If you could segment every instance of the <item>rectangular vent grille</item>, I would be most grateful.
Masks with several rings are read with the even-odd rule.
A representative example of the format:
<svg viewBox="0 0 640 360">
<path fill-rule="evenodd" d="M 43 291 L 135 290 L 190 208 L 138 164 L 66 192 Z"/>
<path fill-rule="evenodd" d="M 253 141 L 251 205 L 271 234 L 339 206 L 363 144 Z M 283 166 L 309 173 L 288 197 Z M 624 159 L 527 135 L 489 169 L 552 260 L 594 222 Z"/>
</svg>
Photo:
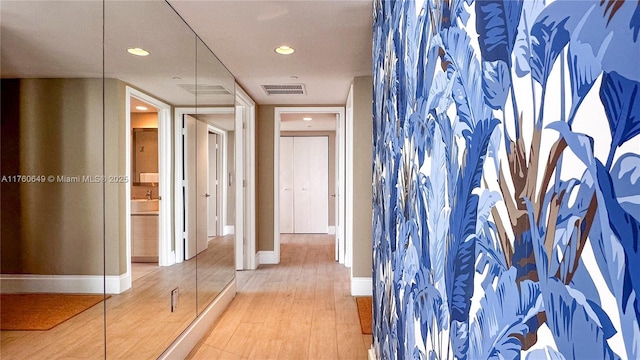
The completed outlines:
<svg viewBox="0 0 640 360">
<path fill-rule="evenodd" d="M 303 84 L 283 84 L 281 85 L 262 85 L 262 87 L 267 94 L 268 95 L 305 95 L 306 93 L 305 88 Z"/>
<path fill-rule="evenodd" d="M 200 84 L 196 85 L 192 84 L 180 84 L 179 86 L 193 95 L 202 96 L 210 95 L 215 96 L 220 96 L 233 95 L 230 91 L 223 86 L 219 85 L 208 85 Z"/>
</svg>

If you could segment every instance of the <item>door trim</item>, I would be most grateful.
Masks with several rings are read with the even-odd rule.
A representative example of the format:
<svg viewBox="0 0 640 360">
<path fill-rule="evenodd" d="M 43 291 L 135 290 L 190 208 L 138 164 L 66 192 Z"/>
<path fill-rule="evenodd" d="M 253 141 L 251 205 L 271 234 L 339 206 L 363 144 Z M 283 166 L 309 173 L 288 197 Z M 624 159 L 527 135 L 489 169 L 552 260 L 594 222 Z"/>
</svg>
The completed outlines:
<svg viewBox="0 0 640 360">
<path fill-rule="evenodd" d="M 225 231 L 225 225 L 227 221 L 227 192 L 226 190 L 228 185 L 226 175 L 228 171 L 227 158 L 227 131 L 226 131 L 207 123 L 208 127 L 209 133 L 214 133 L 220 137 L 220 154 L 217 160 L 222 162 L 220 166 L 221 170 L 219 189 L 220 189 L 216 195 L 220 197 L 220 209 L 219 211 L 220 217 L 217 230 L 218 236 L 228 235 Z"/>
<path fill-rule="evenodd" d="M 236 255 L 236 269 L 239 270 L 245 269 L 252 270 L 256 269 L 258 264 L 257 257 L 255 231 L 255 213 L 256 209 L 255 186 L 255 170 L 256 166 L 255 155 L 255 111 L 256 104 L 244 90 L 236 83 L 235 87 L 236 103 L 236 128 L 242 128 L 244 122 L 245 130 L 244 144 L 240 141 L 235 142 L 243 146 L 245 163 L 244 166 L 244 217 L 244 240 L 237 238 L 235 247 Z"/>
<path fill-rule="evenodd" d="M 273 156 L 274 164 L 274 176 L 273 180 L 274 184 L 273 192 L 274 196 L 274 205 L 273 212 L 274 218 L 273 223 L 274 231 L 273 235 L 274 249 L 274 257 L 275 263 L 280 263 L 280 228 L 279 224 L 280 220 L 279 214 L 280 200 L 279 192 L 280 186 L 279 182 L 280 154 L 280 143 L 279 145 L 281 117 L 284 113 L 333 113 L 337 114 L 339 123 L 343 124 L 345 113 L 345 107 L 326 107 L 319 106 L 315 107 L 274 107 L 274 135 L 273 144 L 274 152 Z M 344 126 L 336 130 L 336 138 L 344 138 Z M 336 221 L 344 225 L 343 214 L 338 214 L 341 218 L 336 217 Z M 338 189 L 342 189 L 345 187 L 340 185 L 344 183 L 344 179 L 338 179 Z M 338 168 L 337 175 L 346 173 Z M 342 164 L 335 164 L 339 167 Z M 338 134 L 340 131 L 340 137 Z"/>
</svg>

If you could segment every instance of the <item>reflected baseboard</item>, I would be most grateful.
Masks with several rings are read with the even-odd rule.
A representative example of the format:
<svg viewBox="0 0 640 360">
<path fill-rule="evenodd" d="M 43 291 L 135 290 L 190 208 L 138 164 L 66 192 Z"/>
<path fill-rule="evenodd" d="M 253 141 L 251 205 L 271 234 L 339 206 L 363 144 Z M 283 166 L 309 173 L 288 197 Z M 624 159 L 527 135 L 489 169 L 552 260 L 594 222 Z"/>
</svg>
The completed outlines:
<svg viewBox="0 0 640 360">
<path fill-rule="evenodd" d="M 278 264 L 277 258 L 275 252 L 273 251 L 259 251 L 256 255 L 256 263 L 257 265 L 264 264 Z"/>
<path fill-rule="evenodd" d="M 225 225 L 223 229 L 223 235 L 231 235 L 235 234 L 235 226 L 233 225 Z"/>
<path fill-rule="evenodd" d="M 372 292 L 373 284 L 372 277 L 351 277 L 351 296 L 372 296 Z"/>
<path fill-rule="evenodd" d="M 0 292 L 5 293 L 74 293 L 97 294 L 103 294 L 106 287 L 106 293 L 111 294 L 119 294 L 129 289 L 131 285 L 131 276 L 129 272 L 121 275 L 112 275 L 108 276 L 96 275 L 42 275 L 20 274 L 0 274 Z"/>
<path fill-rule="evenodd" d="M 336 227 L 334 226 L 328 226 L 328 234 L 331 235 L 335 235 L 336 233 Z"/>
<path fill-rule="evenodd" d="M 373 345 L 372 345 L 370 349 L 368 351 L 368 360 L 377 360 L 377 359 Z"/>
</svg>

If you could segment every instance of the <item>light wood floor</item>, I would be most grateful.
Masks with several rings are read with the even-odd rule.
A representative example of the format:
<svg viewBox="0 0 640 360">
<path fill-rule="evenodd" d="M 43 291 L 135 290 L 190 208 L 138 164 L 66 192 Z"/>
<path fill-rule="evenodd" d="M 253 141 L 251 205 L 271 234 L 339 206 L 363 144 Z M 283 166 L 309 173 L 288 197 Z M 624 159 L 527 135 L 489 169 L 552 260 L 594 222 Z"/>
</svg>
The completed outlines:
<svg viewBox="0 0 640 360">
<path fill-rule="evenodd" d="M 199 254 L 198 258 L 168 267 L 148 267 L 143 271 L 139 266 L 132 288 L 121 294 L 113 295 L 104 303 L 100 303 L 47 331 L 0 331 L 0 360 L 102 359 L 156 359 L 196 317 L 198 308 L 203 309 L 233 277 L 235 272 L 233 247 L 234 236 L 226 236 L 213 239 L 209 242 L 209 248 Z M 175 312 L 170 311 L 169 293 L 176 285 L 180 285 L 180 304 Z M 196 274 L 201 284 L 196 290 Z"/>
<path fill-rule="evenodd" d="M 198 360 L 231 359 L 366 359 L 372 340 L 371 335 L 362 335 L 355 300 L 350 294 L 349 270 L 334 261 L 334 237 L 326 235 L 283 235 L 281 239 L 281 263 L 277 265 L 260 266 L 258 270 L 237 272 L 238 291 L 236 297 L 210 333 L 192 353 L 190 358 Z"/>
</svg>

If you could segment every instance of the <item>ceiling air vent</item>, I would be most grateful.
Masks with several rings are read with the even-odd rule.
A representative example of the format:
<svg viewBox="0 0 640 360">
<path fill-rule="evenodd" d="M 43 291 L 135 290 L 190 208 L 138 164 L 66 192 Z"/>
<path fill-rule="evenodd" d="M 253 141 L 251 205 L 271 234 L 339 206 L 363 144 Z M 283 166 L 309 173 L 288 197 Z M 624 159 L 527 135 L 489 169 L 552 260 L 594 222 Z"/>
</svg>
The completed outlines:
<svg viewBox="0 0 640 360">
<path fill-rule="evenodd" d="M 196 85 L 192 84 L 179 84 L 180 87 L 194 95 L 203 96 L 209 95 L 216 96 L 233 95 L 230 91 L 223 86 L 219 85 L 208 85 L 200 84 Z"/>
<path fill-rule="evenodd" d="M 284 84 L 280 85 L 262 85 L 262 87 L 267 94 L 268 95 L 306 95 L 305 88 L 303 84 Z"/>
</svg>

